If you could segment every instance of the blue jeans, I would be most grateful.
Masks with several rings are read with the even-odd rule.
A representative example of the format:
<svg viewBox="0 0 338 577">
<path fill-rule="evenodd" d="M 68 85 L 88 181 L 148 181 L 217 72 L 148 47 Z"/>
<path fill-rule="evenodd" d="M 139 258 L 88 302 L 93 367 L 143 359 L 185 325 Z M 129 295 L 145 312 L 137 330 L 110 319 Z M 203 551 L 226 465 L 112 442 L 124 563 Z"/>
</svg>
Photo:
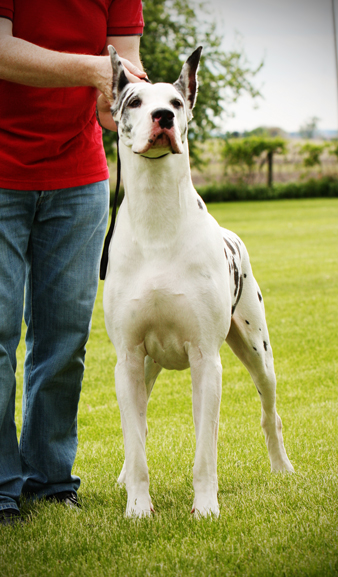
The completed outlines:
<svg viewBox="0 0 338 577">
<path fill-rule="evenodd" d="M 40 497 L 67 490 L 77 491 L 81 480 L 71 474 L 77 447 L 77 410 L 84 369 L 85 346 L 88 338 L 95 297 L 97 292 L 100 256 L 108 217 L 109 195 L 108 180 L 90 185 L 46 192 L 36 191 L 20 191 L 0 189 L 0 509 L 18 508 L 21 493 Z M 23 422 L 20 442 L 18 446 L 14 415 L 16 380 L 16 350 L 20 339 L 24 301 L 24 316 L 27 327 L 24 375 Z"/>
</svg>

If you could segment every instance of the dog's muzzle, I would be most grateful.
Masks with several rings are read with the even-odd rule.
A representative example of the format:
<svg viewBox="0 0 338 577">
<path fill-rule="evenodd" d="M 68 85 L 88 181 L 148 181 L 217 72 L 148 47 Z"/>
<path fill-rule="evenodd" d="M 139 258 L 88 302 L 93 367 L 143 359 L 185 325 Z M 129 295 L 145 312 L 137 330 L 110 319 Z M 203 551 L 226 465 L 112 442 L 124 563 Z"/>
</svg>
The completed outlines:
<svg viewBox="0 0 338 577">
<path fill-rule="evenodd" d="M 164 108 L 158 108 L 150 112 L 149 118 L 148 133 L 144 133 L 141 138 L 135 139 L 132 148 L 133 152 L 149 158 L 160 158 L 171 153 L 176 154 L 183 154 L 183 149 L 181 136 L 179 130 L 175 123 L 175 114 L 172 110 Z"/>
<path fill-rule="evenodd" d="M 173 127 L 174 119 L 174 114 L 171 110 L 167 109 L 158 109 L 154 111 L 153 110 L 152 116 L 151 114 L 153 122 L 158 122 L 161 129 L 166 129 L 164 128 L 170 129 Z"/>
</svg>

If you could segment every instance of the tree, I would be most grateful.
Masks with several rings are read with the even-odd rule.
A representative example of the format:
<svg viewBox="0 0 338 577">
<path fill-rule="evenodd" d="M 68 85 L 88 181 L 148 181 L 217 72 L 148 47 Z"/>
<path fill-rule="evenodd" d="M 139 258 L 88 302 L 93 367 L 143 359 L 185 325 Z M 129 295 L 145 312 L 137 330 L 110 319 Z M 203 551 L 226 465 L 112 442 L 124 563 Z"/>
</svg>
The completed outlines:
<svg viewBox="0 0 338 577">
<path fill-rule="evenodd" d="M 300 126 L 299 131 L 300 134 L 302 138 L 313 139 L 318 129 L 318 123 L 320 119 L 319 118 L 314 116 L 309 119 L 306 123 Z"/>
<path fill-rule="evenodd" d="M 247 169 L 249 178 L 252 175 L 253 169 L 259 159 L 261 158 L 260 168 L 267 162 L 268 166 L 267 186 L 271 187 L 273 183 L 273 156 L 277 153 L 284 154 L 286 151 L 286 140 L 279 137 L 272 138 L 261 136 L 253 136 L 237 139 L 226 140 L 223 153 L 227 166 L 231 166 L 240 169 L 242 179 L 244 174 L 245 168 Z M 263 158 L 261 156 L 266 153 Z"/>
<path fill-rule="evenodd" d="M 277 127 L 260 126 L 250 131 L 245 131 L 243 134 L 244 137 L 251 136 L 272 137 L 270 138 L 279 137 L 284 138 L 286 139 L 288 135 L 287 134 L 282 128 L 278 127 Z"/>
<path fill-rule="evenodd" d="M 299 147 L 300 155 L 304 155 L 303 161 L 303 165 L 308 168 L 311 168 L 317 165 L 321 166 L 321 156 L 327 147 L 327 143 L 317 144 L 309 143 L 309 142 Z"/>
<path fill-rule="evenodd" d="M 330 143 L 332 144 L 328 144 L 329 152 L 330 155 L 336 156 L 336 157 L 338 161 L 338 141 L 336 140 L 334 140 Z"/>
<path fill-rule="evenodd" d="M 173 82 L 178 78 L 183 62 L 197 46 L 203 45 L 203 52 L 199 72 L 199 93 L 194 112 L 194 120 L 190 123 L 189 134 L 191 159 L 197 164 L 201 163 L 197 143 L 205 141 L 219 125 L 219 121 L 224 114 L 226 105 L 236 100 L 244 91 L 257 98 L 260 94 L 253 84 L 253 80 L 263 64 L 252 69 L 242 49 L 224 52 L 221 47 L 222 38 L 216 34 L 216 23 L 204 21 L 203 13 L 194 8 L 191 0 L 144 0 L 143 9 L 146 27 L 141 42 L 141 55 L 144 66 L 152 82 Z M 105 149 L 108 156 L 112 156 L 112 146 L 115 140 L 114 134 L 105 131 L 103 136 Z"/>
</svg>

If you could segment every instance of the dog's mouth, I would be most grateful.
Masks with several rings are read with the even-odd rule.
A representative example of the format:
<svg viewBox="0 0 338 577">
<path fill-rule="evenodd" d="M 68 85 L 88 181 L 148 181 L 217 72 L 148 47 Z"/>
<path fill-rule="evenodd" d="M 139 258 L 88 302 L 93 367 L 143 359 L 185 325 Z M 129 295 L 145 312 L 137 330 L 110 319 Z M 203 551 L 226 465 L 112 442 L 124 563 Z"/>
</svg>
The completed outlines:
<svg viewBox="0 0 338 577">
<path fill-rule="evenodd" d="M 178 139 L 174 127 L 169 129 L 165 128 L 161 129 L 157 128 L 152 131 L 145 144 L 141 148 L 135 149 L 132 151 L 148 158 L 158 158 L 170 154 L 182 154 L 183 151 L 182 144 Z"/>
<path fill-rule="evenodd" d="M 171 141 L 168 135 L 164 131 L 163 133 L 158 135 L 153 138 L 149 139 L 149 143 L 151 144 L 151 148 L 155 149 L 158 148 L 163 148 L 170 147 L 171 145 Z"/>
</svg>

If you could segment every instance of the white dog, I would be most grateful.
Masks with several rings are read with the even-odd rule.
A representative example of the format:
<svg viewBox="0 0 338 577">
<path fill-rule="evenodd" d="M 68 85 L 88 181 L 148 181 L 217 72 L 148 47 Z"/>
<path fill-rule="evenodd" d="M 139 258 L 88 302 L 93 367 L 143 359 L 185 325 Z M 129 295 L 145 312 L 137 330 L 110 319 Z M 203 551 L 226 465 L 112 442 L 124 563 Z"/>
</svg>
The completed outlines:
<svg viewBox="0 0 338 577">
<path fill-rule="evenodd" d="M 197 49 L 184 64 L 180 77 L 174 85 L 166 84 L 129 83 L 115 50 L 110 46 L 113 75 L 113 116 L 118 126 L 125 197 L 119 212 L 116 228 L 110 245 L 108 269 L 104 289 L 104 307 L 106 327 L 118 355 L 115 372 L 116 392 L 121 414 L 125 451 L 125 462 L 118 482 L 125 483 L 128 495 L 126 515 L 150 515 L 153 508 L 149 492 L 149 481 L 145 447 L 147 428 L 146 418 L 147 404 L 153 386 L 161 368 L 181 370 L 190 367 L 193 391 L 193 412 L 196 435 L 196 450 L 193 471 L 194 498 L 193 509 L 196 516 L 219 515 L 217 471 L 217 441 L 222 382 L 222 369 L 219 350 L 225 340 L 249 371 L 260 396 L 262 408 L 262 425 L 273 471 L 294 471 L 283 445 L 281 420 L 276 411 L 275 402 L 276 379 L 261 293 L 252 273 L 247 251 L 242 241 L 233 232 L 220 228 L 193 187 L 190 171 L 187 132 L 187 123 L 191 119 L 197 91 L 197 72 L 201 49 Z"/>
</svg>

